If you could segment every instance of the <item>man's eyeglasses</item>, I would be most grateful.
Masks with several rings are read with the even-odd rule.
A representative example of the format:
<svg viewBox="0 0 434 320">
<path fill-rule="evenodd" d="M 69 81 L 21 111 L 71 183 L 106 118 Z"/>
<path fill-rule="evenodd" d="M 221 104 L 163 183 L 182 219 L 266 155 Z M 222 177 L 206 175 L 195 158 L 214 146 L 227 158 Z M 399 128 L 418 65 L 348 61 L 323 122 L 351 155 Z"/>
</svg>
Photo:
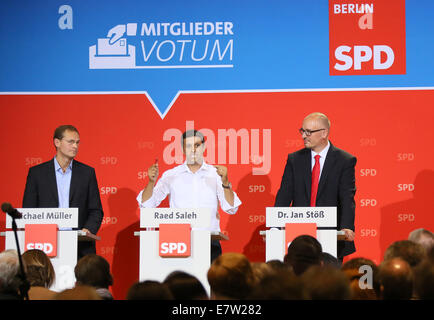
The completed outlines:
<svg viewBox="0 0 434 320">
<path fill-rule="evenodd" d="M 301 135 L 305 134 L 307 136 L 311 136 L 311 134 L 319 131 L 325 130 L 325 128 L 314 130 L 305 130 L 302 128 L 300 128 L 299 131 Z"/>
</svg>

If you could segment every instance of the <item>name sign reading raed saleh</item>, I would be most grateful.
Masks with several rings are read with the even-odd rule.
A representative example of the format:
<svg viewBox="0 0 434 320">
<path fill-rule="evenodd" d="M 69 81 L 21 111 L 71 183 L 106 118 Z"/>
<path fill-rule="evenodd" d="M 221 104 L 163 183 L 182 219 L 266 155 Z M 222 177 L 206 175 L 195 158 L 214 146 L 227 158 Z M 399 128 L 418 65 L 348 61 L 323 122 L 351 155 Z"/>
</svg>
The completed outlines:
<svg viewBox="0 0 434 320">
<path fill-rule="evenodd" d="M 329 227 L 334 228 L 337 226 L 336 207 L 266 207 L 266 227 L 285 227 L 285 223 L 315 223 L 319 227 Z"/>
<path fill-rule="evenodd" d="M 143 228 L 149 228 L 147 227 L 156 228 L 161 224 L 190 224 L 192 228 L 208 228 L 210 225 L 210 208 L 142 208 L 140 212 L 140 227 Z"/>
<path fill-rule="evenodd" d="M 16 219 L 17 227 L 20 228 L 24 228 L 26 224 L 57 224 L 59 228 L 78 228 L 78 208 L 20 208 L 16 209 L 22 214 L 22 219 Z M 11 217 L 7 214 L 6 223 L 6 228 L 12 228 L 12 221 Z"/>
</svg>

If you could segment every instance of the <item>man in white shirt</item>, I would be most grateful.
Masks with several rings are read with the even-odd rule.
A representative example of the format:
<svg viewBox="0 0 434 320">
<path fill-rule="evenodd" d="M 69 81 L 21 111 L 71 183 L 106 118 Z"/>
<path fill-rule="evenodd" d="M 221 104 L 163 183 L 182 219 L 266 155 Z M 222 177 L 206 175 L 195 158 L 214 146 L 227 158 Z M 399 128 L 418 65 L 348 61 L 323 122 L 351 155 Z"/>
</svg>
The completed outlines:
<svg viewBox="0 0 434 320">
<path fill-rule="evenodd" d="M 210 231 L 220 231 L 220 220 L 218 209 L 219 203 L 222 210 L 229 214 L 235 214 L 241 202 L 236 193 L 232 190 L 232 186 L 228 179 L 228 169 L 224 166 L 207 164 L 202 157 L 205 150 L 205 140 L 203 134 L 196 130 L 189 130 L 182 135 L 182 139 L 183 151 L 186 156 L 186 160 L 184 163 L 164 172 L 160 180 L 156 183 L 159 172 L 158 163 L 154 163 L 148 170 L 149 181 L 147 185 L 138 195 L 137 200 L 141 208 L 152 208 L 156 207 L 170 194 L 170 207 L 177 208 L 194 208 L 205 207 L 211 209 L 211 220 Z M 218 257 L 222 252 L 219 240 L 213 240 L 211 243 L 211 261 Z"/>
</svg>

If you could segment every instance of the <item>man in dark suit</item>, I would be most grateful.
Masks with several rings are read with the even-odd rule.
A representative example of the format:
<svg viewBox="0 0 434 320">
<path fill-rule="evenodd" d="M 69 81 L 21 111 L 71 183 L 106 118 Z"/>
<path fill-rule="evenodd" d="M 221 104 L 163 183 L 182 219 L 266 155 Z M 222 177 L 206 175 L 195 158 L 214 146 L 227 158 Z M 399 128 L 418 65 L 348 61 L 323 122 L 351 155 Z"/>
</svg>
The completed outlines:
<svg viewBox="0 0 434 320">
<path fill-rule="evenodd" d="M 24 193 L 22 207 L 25 208 L 78 208 L 79 214 L 78 223 L 78 227 L 84 231 L 96 234 L 100 227 L 103 216 L 103 212 L 95 171 L 93 168 L 77 161 L 73 159 L 77 154 L 80 141 L 78 130 L 74 127 L 70 125 L 62 125 L 55 130 L 53 139 L 56 150 L 56 156 L 51 160 L 30 168 L 28 173 L 26 185 Z M 87 254 L 92 253 L 96 253 L 95 242 L 78 242 L 78 259 Z"/>
<path fill-rule="evenodd" d="M 305 148 L 289 154 L 279 190 L 276 196 L 275 207 L 305 207 L 314 206 L 323 207 L 330 206 L 337 207 L 337 229 L 345 232 L 345 241 L 338 241 L 337 249 L 338 259 L 341 263 L 344 256 L 355 252 L 354 239 L 355 202 L 354 198 L 356 190 L 355 183 L 355 173 L 356 157 L 332 145 L 329 141 L 330 122 L 326 115 L 319 113 L 312 113 L 304 119 L 300 132 L 304 141 Z"/>
</svg>

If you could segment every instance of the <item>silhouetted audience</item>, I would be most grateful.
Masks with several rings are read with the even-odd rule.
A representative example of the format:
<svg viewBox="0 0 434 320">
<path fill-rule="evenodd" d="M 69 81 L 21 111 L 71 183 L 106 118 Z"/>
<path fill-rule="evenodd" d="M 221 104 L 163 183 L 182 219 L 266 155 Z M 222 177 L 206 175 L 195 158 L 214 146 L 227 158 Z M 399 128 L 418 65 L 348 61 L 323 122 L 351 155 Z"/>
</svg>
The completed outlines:
<svg viewBox="0 0 434 320">
<path fill-rule="evenodd" d="M 113 280 L 112 276 L 110 272 L 110 266 L 106 259 L 98 255 L 94 254 L 89 254 L 82 257 L 77 263 L 74 269 L 76 280 L 76 286 L 80 286 L 85 285 L 90 286 L 95 288 L 97 292 L 103 300 L 114 300 L 108 288 L 113 284 Z"/>
<path fill-rule="evenodd" d="M 408 240 L 412 241 L 421 245 L 424 247 L 427 252 L 432 248 L 434 247 L 434 234 L 430 231 L 423 228 L 419 228 L 412 231 L 409 235 Z"/>
<path fill-rule="evenodd" d="M 307 292 L 309 299 L 316 300 L 347 300 L 351 299 L 351 294 L 350 283 L 348 279 L 342 271 L 332 266 L 327 265 L 325 266 L 314 265 L 304 272 L 301 277 L 302 285 Z"/>
<path fill-rule="evenodd" d="M 407 262 L 412 268 L 418 265 L 426 256 L 426 251 L 422 245 L 409 240 L 400 240 L 402 241 L 397 241 L 391 244 L 386 250 L 384 256 L 384 260 L 388 260 L 394 258 L 401 258 Z"/>
<path fill-rule="evenodd" d="M 211 291 L 211 299 L 215 300 L 228 299 L 244 299 L 251 291 L 255 283 L 255 279 L 251 265 L 247 257 L 239 253 L 225 253 L 214 260 L 208 271 L 207 276 Z"/>
<path fill-rule="evenodd" d="M 270 266 L 273 270 L 274 271 L 285 271 L 294 273 L 293 272 L 293 267 L 288 264 L 280 260 L 274 259 L 275 260 L 270 260 L 265 263 Z"/>
<path fill-rule="evenodd" d="M 200 281 L 194 276 L 190 274 L 183 271 L 174 271 L 167 276 L 163 283 L 167 285 L 173 296 L 174 300 L 207 300 L 208 296 L 206 290 Z"/>
<path fill-rule="evenodd" d="M 131 286 L 128 291 L 126 299 L 129 300 L 173 300 L 174 298 L 171 292 L 166 284 L 156 281 L 151 280 L 147 280 L 142 282 L 137 282 Z"/>
<path fill-rule="evenodd" d="M 418 265 L 414 270 L 414 296 L 416 299 L 429 300 L 434 300 L 434 265 L 433 261 L 427 258 Z"/>
<path fill-rule="evenodd" d="M 102 300 L 100 296 L 97 292 L 95 288 L 90 286 L 84 285 L 79 285 L 81 286 L 76 286 L 73 288 L 64 290 L 60 292 L 54 296 L 54 300 Z"/>
<path fill-rule="evenodd" d="M 311 236 L 307 235 L 302 235 L 295 238 L 288 247 L 288 251 L 284 258 L 284 262 L 291 266 L 293 269 L 294 273 L 298 276 L 305 272 L 309 267 L 317 265 L 320 266 L 322 259 L 322 247 L 318 240 Z"/>
<path fill-rule="evenodd" d="M 214 260 L 207 272 L 207 279 L 210 286 L 210 297 L 201 281 L 196 276 L 180 270 L 170 273 L 162 282 L 151 280 L 137 282 L 131 285 L 126 296 L 126 300 L 216 300 L 227 299 L 242 300 L 246 299 L 259 300 L 385 300 L 434 299 L 434 246 L 430 245 L 431 232 L 424 229 L 418 229 L 409 234 L 409 240 L 396 241 L 387 248 L 383 260 L 378 267 L 372 260 L 361 257 L 350 259 L 340 267 L 337 259 L 331 255 L 322 251 L 321 244 L 313 237 L 306 235 L 299 236 L 292 241 L 283 260 L 272 260 L 265 262 L 250 262 L 245 255 L 238 253 L 225 253 Z M 44 252 L 39 250 L 28 250 L 22 256 L 27 278 L 30 284 L 29 299 L 34 300 L 113 300 L 109 288 L 113 283 L 113 279 L 108 261 L 102 257 L 95 254 L 87 255 L 79 260 L 75 267 L 76 286 L 58 293 L 49 290 L 55 279 L 55 272 L 50 260 Z M 21 299 L 20 288 L 21 283 L 18 258 L 16 250 L 6 250 L 0 253 L 0 300 L 9 299 Z"/>
<path fill-rule="evenodd" d="M 18 255 L 16 250 L 6 250 L 0 253 L 0 300 L 20 300 L 19 288 L 21 281 L 18 276 L 19 270 L 19 264 Z"/>
<path fill-rule="evenodd" d="M 290 268 L 286 269 L 277 269 L 264 275 L 256 284 L 253 290 L 247 297 L 247 299 L 260 300 L 303 300 L 308 298 L 307 293 L 301 282 L 300 278 L 295 275 Z"/>
<path fill-rule="evenodd" d="M 403 258 L 392 258 L 382 262 L 380 265 L 379 276 L 381 296 L 382 300 L 408 300 L 412 298 L 413 294 L 413 276 L 411 267 Z"/>
<path fill-rule="evenodd" d="M 350 286 L 352 293 L 352 300 L 375 300 L 379 299 L 380 295 L 379 270 L 377 265 L 371 260 L 363 258 L 353 258 L 343 264 L 341 270 L 345 273 L 348 278 L 350 282 Z"/>
<path fill-rule="evenodd" d="M 55 272 L 49 257 L 42 250 L 34 249 L 32 250 L 28 250 L 22 254 L 22 260 L 25 267 L 26 275 L 30 285 L 30 289 L 28 292 L 29 300 L 52 300 L 57 293 L 49 289 L 55 281 Z"/>
<path fill-rule="evenodd" d="M 334 267 L 338 269 L 342 268 L 341 267 L 341 265 L 337 258 L 332 255 L 331 254 L 326 252 L 322 252 L 321 257 L 321 261 L 322 265 L 326 265 Z"/>
<path fill-rule="evenodd" d="M 252 262 L 251 265 L 255 281 L 257 283 L 263 279 L 261 278 L 263 278 L 268 275 L 274 271 L 272 267 L 264 262 Z"/>
</svg>

